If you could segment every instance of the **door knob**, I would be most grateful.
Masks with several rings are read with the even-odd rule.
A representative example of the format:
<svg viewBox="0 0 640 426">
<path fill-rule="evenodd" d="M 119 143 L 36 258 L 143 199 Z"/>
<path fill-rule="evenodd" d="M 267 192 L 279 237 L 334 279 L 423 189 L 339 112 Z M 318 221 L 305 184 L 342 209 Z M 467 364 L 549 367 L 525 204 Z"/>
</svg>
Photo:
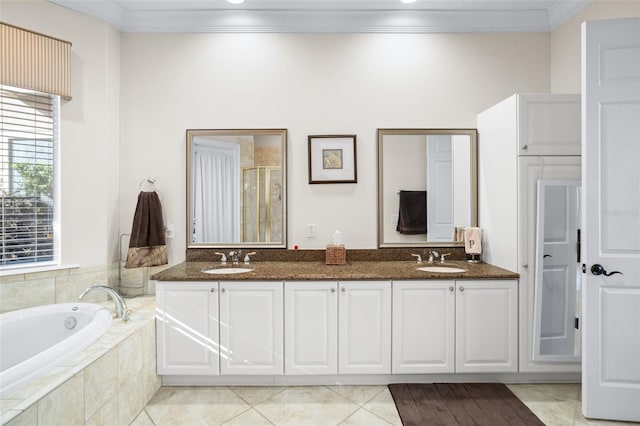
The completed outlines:
<svg viewBox="0 0 640 426">
<path fill-rule="evenodd" d="M 594 264 L 591 268 L 591 273 L 595 276 L 604 275 L 608 277 L 609 276 L 616 274 L 621 274 L 622 276 L 622 272 L 616 271 L 615 271 L 608 273 L 602 265 L 598 264 Z"/>
</svg>

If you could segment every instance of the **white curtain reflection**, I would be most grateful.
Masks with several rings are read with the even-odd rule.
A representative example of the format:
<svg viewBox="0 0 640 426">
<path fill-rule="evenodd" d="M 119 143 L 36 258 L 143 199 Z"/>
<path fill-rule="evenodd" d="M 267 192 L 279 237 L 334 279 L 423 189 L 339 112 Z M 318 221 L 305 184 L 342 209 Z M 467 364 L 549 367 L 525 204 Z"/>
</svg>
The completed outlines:
<svg viewBox="0 0 640 426">
<path fill-rule="evenodd" d="M 232 152 L 208 148 L 196 151 L 194 161 L 194 227 L 193 242 L 207 241 L 212 242 L 240 242 L 239 203 L 239 194 L 240 196 L 238 161 Z"/>
</svg>

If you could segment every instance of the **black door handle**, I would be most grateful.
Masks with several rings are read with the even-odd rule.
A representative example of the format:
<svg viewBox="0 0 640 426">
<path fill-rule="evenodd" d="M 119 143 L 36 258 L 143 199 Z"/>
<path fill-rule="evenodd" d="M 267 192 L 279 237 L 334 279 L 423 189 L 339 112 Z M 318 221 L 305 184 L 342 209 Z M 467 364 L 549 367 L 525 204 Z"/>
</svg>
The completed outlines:
<svg viewBox="0 0 640 426">
<path fill-rule="evenodd" d="M 608 276 L 606 277 L 616 274 L 621 274 L 622 276 L 622 272 L 616 271 L 609 273 L 605 270 L 603 266 L 599 264 L 593 264 L 591 268 L 591 273 L 596 276 L 603 275 Z"/>
<path fill-rule="evenodd" d="M 543 258 L 547 258 L 547 257 L 551 258 L 552 256 L 548 254 L 543 255 Z"/>
</svg>

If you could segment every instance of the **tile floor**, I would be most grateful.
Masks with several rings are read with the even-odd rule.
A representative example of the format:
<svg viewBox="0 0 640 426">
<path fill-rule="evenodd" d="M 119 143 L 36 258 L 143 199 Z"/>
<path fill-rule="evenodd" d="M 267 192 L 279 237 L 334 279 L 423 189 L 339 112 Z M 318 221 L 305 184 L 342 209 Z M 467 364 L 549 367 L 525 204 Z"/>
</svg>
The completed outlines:
<svg viewBox="0 0 640 426">
<path fill-rule="evenodd" d="M 162 387 L 133 422 L 131 426 L 200 425 L 245 425 L 250 426 L 273 425 L 308 425 L 375 426 L 402 425 L 391 396 L 386 386 L 308 386 L 272 387 Z M 634 423 L 589 421 L 581 415 L 581 388 L 579 384 L 524 384 L 508 386 L 547 426 L 584 425 L 611 425 L 626 426 Z"/>
</svg>

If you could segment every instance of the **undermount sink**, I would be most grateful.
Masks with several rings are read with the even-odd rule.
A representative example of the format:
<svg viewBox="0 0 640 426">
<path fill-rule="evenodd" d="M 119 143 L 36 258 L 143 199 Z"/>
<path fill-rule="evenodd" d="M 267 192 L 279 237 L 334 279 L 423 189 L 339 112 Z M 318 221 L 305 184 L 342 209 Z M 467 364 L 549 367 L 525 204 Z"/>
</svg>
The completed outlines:
<svg viewBox="0 0 640 426">
<path fill-rule="evenodd" d="M 250 268 L 238 267 L 233 267 L 225 268 L 227 267 L 222 267 L 220 268 L 216 268 L 206 269 L 202 271 L 203 273 L 212 274 L 236 274 L 250 272 L 254 270 Z"/>
<path fill-rule="evenodd" d="M 457 273 L 466 272 L 466 270 L 461 268 L 450 266 L 426 266 L 424 267 L 418 267 L 417 269 L 421 271 L 427 272 L 442 273 Z"/>
</svg>

